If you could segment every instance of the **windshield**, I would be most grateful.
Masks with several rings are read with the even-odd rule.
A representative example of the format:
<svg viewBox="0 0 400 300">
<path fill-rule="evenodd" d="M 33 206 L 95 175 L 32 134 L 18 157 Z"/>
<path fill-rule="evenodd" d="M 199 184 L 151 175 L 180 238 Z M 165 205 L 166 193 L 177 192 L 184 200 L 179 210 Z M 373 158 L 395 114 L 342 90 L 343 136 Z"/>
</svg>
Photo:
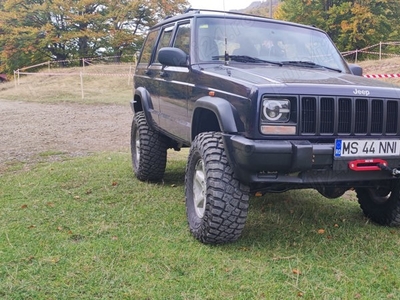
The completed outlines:
<svg viewBox="0 0 400 300">
<path fill-rule="evenodd" d="M 340 54 L 326 34 L 320 31 L 289 24 L 276 23 L 267 21 L 257 21 L 245 19 L 239 19 L 215 17 L 207 17 L 203 18 L 198 18 L 196 23 L 197 41 L 195 49 L 196 60 L 200 62 L 221 61 L 228 59 L 232 61 L 251 63 L 283 63 L 282 65 L 288 65 L 300 67 L 324 67 L 329 70 L 335 70 L 346 72 L 346 66 Z M 252 58 L 244 61 L 242 57 L 247 57 Z"/>
</svg>

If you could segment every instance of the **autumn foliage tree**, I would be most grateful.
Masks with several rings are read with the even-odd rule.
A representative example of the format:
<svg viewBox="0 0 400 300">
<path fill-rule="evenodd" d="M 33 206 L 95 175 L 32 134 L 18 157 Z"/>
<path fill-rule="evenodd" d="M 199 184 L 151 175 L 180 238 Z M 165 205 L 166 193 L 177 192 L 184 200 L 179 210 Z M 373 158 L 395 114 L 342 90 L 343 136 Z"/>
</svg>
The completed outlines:
<svg viewBox="0 0 400 300">
<path fill-rule="evenodd" d="M 400 40 L 398 20 L 400 15 L 400 0 L 354 0 L 350 1 L 336 0 L 283 0 L 276 11 L 274 16 L 279 19 L 287 20 L 309 25 L 314 25 L 326 31 L 334 41 L 341 51 L 360 49 L 383 41 L 394 40 Z"/>
<path fill-rule="evenodd" d="M 0 0 L 0 72 L 10 72 L 21 67 L 49 60 L 63 60 L 93 57 L 105 54 L 119 56 L 123 54 L 131 54 L 140 49 L 146 29 L 165 16 L 183 11 L 188 5 L 187 0 L 43 0 Z"/>
</svg>

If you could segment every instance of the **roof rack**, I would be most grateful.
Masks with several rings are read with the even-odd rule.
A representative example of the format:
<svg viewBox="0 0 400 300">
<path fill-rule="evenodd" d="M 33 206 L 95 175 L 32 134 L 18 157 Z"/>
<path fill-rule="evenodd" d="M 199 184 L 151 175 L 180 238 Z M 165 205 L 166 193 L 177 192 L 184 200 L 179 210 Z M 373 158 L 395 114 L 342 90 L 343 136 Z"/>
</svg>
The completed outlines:
<svg viewBox="0 0 400 300">
<path fill-rule="evenodd" d="M 249 14 L 233 11 L 226 11 L 207 9 L 203 9 L 189 8 L 184 12 L 186 13 L 193 12 L 195 13 L 208 12 L 225 13 L 237 15 L 248 16 L 256 17 L 269 18 L 265 16 L 264 16 Z"/>
</svg>

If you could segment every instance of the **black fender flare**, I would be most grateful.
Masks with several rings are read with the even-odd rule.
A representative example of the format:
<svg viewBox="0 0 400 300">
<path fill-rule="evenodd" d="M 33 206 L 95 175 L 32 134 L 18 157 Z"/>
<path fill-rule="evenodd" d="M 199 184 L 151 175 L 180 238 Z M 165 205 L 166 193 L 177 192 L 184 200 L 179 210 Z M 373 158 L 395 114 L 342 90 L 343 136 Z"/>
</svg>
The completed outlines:
<svg viewBox="0 0 400 300">
<path fill-rule="evenodd" d="M 192 120 L 191 138 L 193 139 L 197 133 L 195 128 L 193 126 L 196 116 L 196 110 L 201 109 L 206 109 L 212 111 L 216 116 L 218 120 L 221 131 L 225 133 L 235 133 L 244 131 L 244 123 L 240 120 L 239 115 L 236 109 L 230 102 L 225 99 L 216 97 L 206 96 L 196 100 L 193 111 Z"/>
<path fill-rule="evenodd" d="M 134 97 L 132 101 L 131 102 L 131 108 L 133 112 L 134 113 L 135 113 L 139 111 L 143 111 L 144 112 L 147 123 L 147 124 L 153 128 L 155 127 L 155 124 L 153 119 L 150 113 L 151 110 L 153 110 L 153 106 L 149 92 L 143 87 L 139 87 L 135 89 L 134 93 Z"/>
</svg>

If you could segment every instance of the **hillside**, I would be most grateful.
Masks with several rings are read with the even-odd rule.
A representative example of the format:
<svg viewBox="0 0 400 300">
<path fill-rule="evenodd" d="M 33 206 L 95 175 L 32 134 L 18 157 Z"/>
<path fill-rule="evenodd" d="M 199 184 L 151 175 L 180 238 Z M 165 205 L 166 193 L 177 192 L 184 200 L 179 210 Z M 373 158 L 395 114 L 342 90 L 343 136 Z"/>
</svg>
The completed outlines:
<svg viewBox="0 0 400 300">
<path fill-rule="evenodd" d="M 77 67 L 71 68 L 60 68 L 44 69 L 40 72 L 21 76 L 19 81 L 12 81 L 5 83 L 0 83 L 0 99 L 13 100 L 20 100 L 38 102 L 76 102 L 89 103 L 116 104 L 124 104 L 128 105 L 132 95 L 132 79 L 134 68 L 133 63 L 123 63 L 119 64 L 102 64 L 81 68 Z M 49 73 L 53 74 L 51 76 L 47 75 Z"/>
<path fill-rule="evenodd" d="M 249 14 L 264 16 L 269 16 L 270 1 L 268 0 L 264 0 L 262 1 L 255 1 L 250 4 L 247 8 L 239 10 L 235 11 L 238 12 Z M 277 6 L 280 2 L 280 0 L 272 0 L 272 4 L 273 10 L 274 11 Z"/>
<path fill-rule="evenodd" d="M 382 59 L 381 61 L 377 60 L 372 60 L 360 62 L 359 63 L 360 66 L 363 67 L 364 74 L 400 74 L 400 58 L 391 58 L 387 59 Z M 386 82 L 393 83 L 400 85 L 400 78 L 390 78 L 386 79 L 378 79 Z"/>
</svg>

